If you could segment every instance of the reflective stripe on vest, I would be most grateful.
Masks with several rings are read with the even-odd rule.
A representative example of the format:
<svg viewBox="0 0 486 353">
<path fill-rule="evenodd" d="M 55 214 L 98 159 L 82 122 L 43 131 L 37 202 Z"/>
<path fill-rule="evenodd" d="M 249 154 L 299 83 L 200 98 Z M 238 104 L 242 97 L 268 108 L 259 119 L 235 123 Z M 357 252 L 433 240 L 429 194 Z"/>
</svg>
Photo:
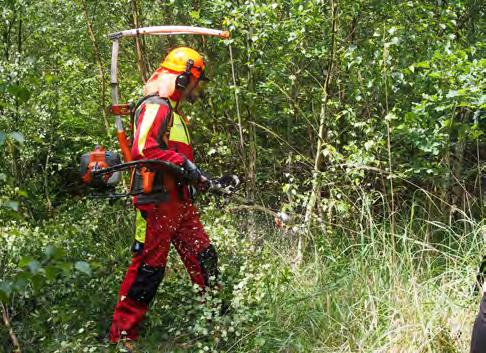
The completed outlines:
<svg viewBox="0 0 486 353">
<path fill-rule="evenodd" d="M 140 127 L 139 137 L 137 143 L 139 152 L 143 157 L 143 152 L 145 143 L 153 123 L 155 119 L 160 105 L 158 104 L 147 103 L 145 106 L 145 111 L 143 120 Z"/>
</svg>

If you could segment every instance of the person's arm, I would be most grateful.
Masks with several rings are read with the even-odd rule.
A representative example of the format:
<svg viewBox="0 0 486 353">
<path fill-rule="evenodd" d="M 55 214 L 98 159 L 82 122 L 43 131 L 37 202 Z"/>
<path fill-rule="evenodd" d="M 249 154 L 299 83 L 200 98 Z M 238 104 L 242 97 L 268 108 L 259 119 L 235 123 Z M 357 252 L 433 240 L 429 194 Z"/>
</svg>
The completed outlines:
<svg viewBox="0 0 486 353">
<path fill-rule="evenodd" d="M 137 118 L 137 123 L 132 150 L 132 155 L 139 155 L 144 159 L 157 159 L 162 160 L 182 166 L 186 159 L 184 156 L 175 151 L 161 148 L 162 134 L 167 133 L 170 114 L 170 108 L 164 104 L 147 103 L 142 106 L 139 116 Z"/>
<path fill-rule="evenodd" d="M 176 164 L 182 166 L 187 159 L 181 154 L 172 150 L 164 150 L 160 148 L 150 148 L 148 149 L 144 149 L 143 152 L 144 159 L 156 159 L 165 161 Z"/>
</svg>

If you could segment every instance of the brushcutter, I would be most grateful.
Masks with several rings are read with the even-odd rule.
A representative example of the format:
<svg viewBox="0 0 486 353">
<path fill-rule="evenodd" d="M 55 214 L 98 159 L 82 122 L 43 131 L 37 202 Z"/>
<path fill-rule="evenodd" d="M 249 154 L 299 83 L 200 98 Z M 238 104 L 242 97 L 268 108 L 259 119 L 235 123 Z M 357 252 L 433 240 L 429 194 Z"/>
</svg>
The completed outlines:
<svg viewBox="0 0 486 353">
<path fill-rule="evenodd" d="M 149 171 L 157 169 L 161 169 L 179 176 L 183 175 L 184 172 L 181 167 L 159 160 L 132 161 L 130 147 L 131 143 L 123 126 L 122 116 L 129 116 L 133 119 L 135 104 L 119 103 L 118 64 L 118 59 L 121 39 L 125 37 L 136 37 L 150 35 L 201 35 L 218 37 L 222 39 L 229 39 L 230 35 L 228 31 L 197 27 L 185 26 L 154 26 L 120 31 L 107 35 L 112 41 L 111 70 L 110 69 L 112 103 L 110 110 L 115 119 L 116 132 L 119 145 L 125 163 L 120 163 L 121 158 L 115 152 L 105 151 L 98 147 L 92 152 L 83 155 L 81 166 L 81 174 L 85 183 L 97 189 L 98 193 L 93 196 L 112 198 L 118 198 L 132 196 L 144 191 L 131 189 L 124 193 L 115 193 L 115 185 L 121 180 L 120 173 L 124 171 L 130 171 L 130 173 Z M 234 175 L 228 175 L 220 178 L 209 179 L 207 186 L 208 191 L 216 195 L 233 197 L 240 203 L 273 216 L 283 222 L 287 221 L 288 216 L 271 210 L 233 194 L 240 184 L 240 179 Z M 132 129 L 134 124 L 130 124 Z M 130 131 L 132 136 L 134 131 Z"/>
<path fill-rule="evenodd" d="M 129 116 L 133 119 L 135 105 L 128 103 L 119 103 L 118 60 L 120 45 L 120 40 L 125 37 L 136 37 L 150 35 L 179 35 L 183 34 L 213 36 L 223 39 L 228 39 L 230 35 L 228 31 L 197 27 L 185 26 L 152 26 L 115 32 L 108 35 L 112 42 L 111 69 L 110 73 L 111 81 L 111 89 L 112 103 L 110 110 L 115 119 L 116 132 L 119 145 L 123 158 L 124 163 L 122 165 L 120 156 L 116 153 L 111 151 L 105 151 L 102 147 L 96 146 L 94 150 L 83 155 L 81 159 L 80 172 L 84 183 L 91 187 L 95 188 L 98 192 L 102 190 L 109 190 L 109 195 L 117 197 L 124 195 L 130 195 L 131 192 L 124 194 L 114 194 L 114 187 L 120 180 L 120 172 L 124 170 L 133 170 L 137 169 L 142 172 L 147 169 L 143 166 L 151 165 L 152 167 L 157 164 L 157 168 L 170 168 L 153 162 L 149 163 L 147 161 L 128 164 L 126 163 L 132 162 L 131 151 L 130 147 L 131 143 L 123 126 L 122 116 Z M 133 137 L 133 124 L 131 124 L 131 136 Z M 105 171 L 98 173 L 101 170 Z"/>
</svg>

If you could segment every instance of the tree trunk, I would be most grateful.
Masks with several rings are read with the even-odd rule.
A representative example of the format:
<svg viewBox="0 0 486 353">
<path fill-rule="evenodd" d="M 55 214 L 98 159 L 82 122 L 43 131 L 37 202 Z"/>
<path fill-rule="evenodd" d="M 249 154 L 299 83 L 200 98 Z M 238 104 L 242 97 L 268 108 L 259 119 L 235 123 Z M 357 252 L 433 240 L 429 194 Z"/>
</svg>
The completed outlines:
<svg viewBox="0 0 486 353">
<path fill-rule="evenodd" d="M 21 353 L 19 342 L 15 333 L 11 325 L 10 316 L 9 318 L 8 310 L 5 304 L 1 303 L 0 304 L 2 312 L 2 317 L 4 324 L 7 329 L 14 349 L 12 352 L 15 353 Z"/>
<path fill-rule="evenodd" d="M 147 69 L 144 60 L 144 52 L 142 43 L 141 38 L 137 35 L 135 38 L 135 46 L 136 50 L 137 64 L 142 81 L 146 83 L 148 76 Z M 132 10 L 132 22 L 135 29 L 141 27 L 139 19 L 139 11 L 136 0 L 131 0 Z"/>
<path fill-rule="evenodd" d="M 256 141 L 256 129 L 254 124 L 248 123 L 256 120 L 256 111 L 255 100 L 251 99 L 247 101 L 247 112 L 248 116 L 247 120 L 248 126 L 248 151 L 246 155 L 247 163 L 247 180 L 246 184 L 247 188 L 247 196 L 250 200 L 254 200 L 256 188 L 256 160 L 257 156 Z M 255 83 L 254 66 L 248 64 L 247 81 L 248 91 L 250 94 L 255 93 Z M 247 43 L 248 57 L 247 62 L 249 63 L 253 62 L 253 58 L 251 56 L 251 30 L 247 38 Z M 241 126 L 240 128 L 240 134 L 243 134 Z"/>
<path fill-rule="evenodd" d="M 385 99 L 385 118 L 387 137 L 387 142 L 388 164 L 389 174 L 390 196 L 390 208 L 389 212 L 390 216 L 390 229 L 392 245 L 395 251 L 395 215 L 396 209 L 395 205 L 394 184 L 394 180 L 392 158 L 391 133 L 390 121 L 391 120 L 387 119 L 389 111 L 388 96 L 388 72 L 387 68 L 388 52 L 388 48 L 386 44 L 386 28 L 384 24 L 383 33 L 383 58 L 382 56 L 383 64 L 382 68 L 383 76 Z"/>
<path fill-rule="evenodd" d="M 234 64 L 233 54 L 231 45 L 229 45 L 230 60 L 231 66 L 233 84 L 235 95 L 235 99 L 237 118 L 238 122 L 239 142 L 239 150 L 241 159 L 245 165 L 246 164 L 245 159 L 245 152 L 244 143 L 243 128 L 240 109 L 238 90 L 236 75 Z M 246 165 L 245 168 L 246 171 Z"/>
<path fill-rule="evenodd" d="M 453 178 L 451 192 L 451 204 L 454 205 L 463 210 L 467 209 L 466 203 L 464 202 L 465 186 L 463 182 L 463 173 L 464 155 L 466 147 L 466 137 L 462 136 L 459 131 L 455 143 L 453 150 L 453 159 L 451 165 L 451 170 Z M 458 113 L 458 120 L 460 124 L 464 123 L 468 118 L 468 114 L 465 109 L 461 109 Z"/>
<path fill-rule="evenodd" d="M 20 153 L 19 149 L 16 144 L 12 144 L 12 152 L 13 174 L 16 185 L 20 186 L 22 180 L 20 164 Z M 18 28 L 17 37 L 17 51 L 18 55 L 15 60 L 17 64 L 20 64 L 22 49 L 22 10 L 19 8 Z M 15 124 L 14 129 L 20 128 L 20 115 L 19 110 L 20 104 L 19 99 L 17 96 L 15 99 L 16 112 L 15 110 Z M 20 87 L 20 78 L 21 77 L 17 76 L 16 85 Z"/>
<path fill-rule="evenodd" d="M 320 178 L 320 173 L 323 160 L 322 150 L 327 136 L 326 122 L 327 114 L 327 105 L 329 98 L 329 90 L 335 63 L 336 44 L 337 20 L 337 1 L 331 0 L 332 25 L 331 42 L 331 50 L 327 68 L 327 73 L 322 90 L 322 101 L 319 118 L 319 127 L 316 152 L 314 163 L 312 186 L 312 190 L 307 203 L 305 218 L 305 223 L 309 224 L 310 223 L 315 206 L 319 198 L 321 185 Z"/>
</svg>

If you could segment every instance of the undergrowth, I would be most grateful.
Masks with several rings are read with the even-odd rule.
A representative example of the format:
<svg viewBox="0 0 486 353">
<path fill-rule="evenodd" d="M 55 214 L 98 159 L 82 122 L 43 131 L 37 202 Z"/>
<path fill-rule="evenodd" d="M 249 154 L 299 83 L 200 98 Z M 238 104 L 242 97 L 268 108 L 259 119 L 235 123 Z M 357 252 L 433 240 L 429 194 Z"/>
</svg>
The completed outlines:
<svg viewBox="0 0 486 353">
<path fill-rule="evenodd" d="M 220 293 L 208 293 L 203 301 L 192 286 L 176 253 L 171 252 L 166 276 L 144 324 L 140 341 L 147 352 L 440 352 L 463 352 L 467 349 L 478 300 L 472 291 L 485 226 L 468 219 L 460 219 L 449 225 L 422 218 L 412 212 L 397 218 L 397 227 L 392 235 L 388 222 L 366 216 L 362 226 L 330 227 L 325 224 L 303 234 L 292 229 L 276 229 L 271 220 L 260 218 L 248 222 L 248 214 L 232 214 L 207 206 L 202 215 L 208 232 L 219 251 L 220 265 L 225 288 Z M 122 204 L 110 205 L 84 199 L 74 205 L 59 207 L 54 217 L 32 226 L 19 222 L 2 225 L 2 276 L 8 280 L 19 271 L 18 263 L 24 255 L 39 256 L 48 244 L 63 248 L 69 261 L 83 259 L 91 264 L 92 274 L 61 276 L 45 282 L 39 289 L 14 296 L 10 301 L 12 325 L 24 353 L 43 352 L 116 352 L 120 349 L 107 344 L 107 335 L 119 285 L 129 263 L 132 220 L 130 208 Z M 6 328 L 0 329 L 0 348 L 9 353 L 10 343 Z M 230 311 L 224 317 L 217 314 L 221 301 L 230 302 Z M 299 258 L 297 241 L 303 239 L 303 258 Z"/>
</svg>

